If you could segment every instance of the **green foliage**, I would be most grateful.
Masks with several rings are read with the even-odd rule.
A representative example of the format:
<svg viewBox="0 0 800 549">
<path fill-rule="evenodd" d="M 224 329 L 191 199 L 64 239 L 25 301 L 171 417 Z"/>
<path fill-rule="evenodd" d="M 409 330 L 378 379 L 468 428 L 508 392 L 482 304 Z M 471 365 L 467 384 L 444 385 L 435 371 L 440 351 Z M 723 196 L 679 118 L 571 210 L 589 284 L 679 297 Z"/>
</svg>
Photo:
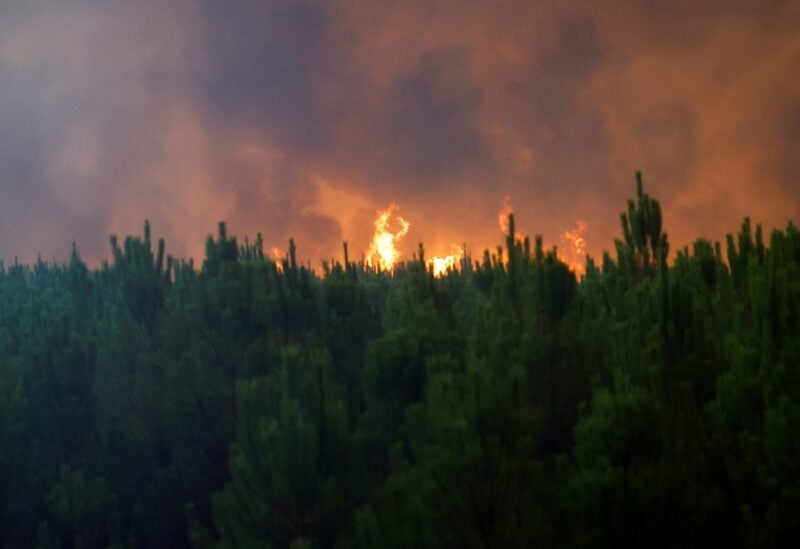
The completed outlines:
<svg viewBox="0 0 800 549">
<path fill-rule="evenodd" d="M 345 469 L 347 453 L 347 420 L 345 407 L 336 383 L 330 377 L 331 358 L 323 351 L 302 352 L 297 348 L 287 348 L 282 364 L 274 376 L 256 378 L 240 382 L 237 389 L 237 402 L 240 416 L 236 441 L 232 447 L 230 463 L 231 481 L 222 492 L 214 497 L 214 515 L 217 528 L 222 538 L 219 545 L 223 547 L 256 547 L 270 542 L 281 545 L 299 544 L 306 540 L 331 539 L 335 537 L 344 510 L 340 483 Z"/>
<path fill-rule="evenodd" d="M 800 233 L 793 224 L 767 235 L 748 221 L 722 246 L 701 239 L 671 258 L 659 203 L 646 194 L 637 173 L 637 193 L 623 214 L 616 254 L 589 261 L 580 281 L 539 238 L 518 240 L 511 217 L 505 246 L 438 279 L 424 265 L 424 250 L 392 273 L 376 272 L 348 259 L 327 262 L 322 277 L 297 262 L 294 242 L 279 265 L 264 256 L 262 237 L 239 244 L 222 223 L 208 240 L 202 268 L 165 255 L 164 241 L 153 243 L 147 222 L 142 237 L 111 238 L 111 262 L 90 270 L 74 249 L 67 263 L 0 266 L 0 547 L 463 547 L 702 546 L 775 547 L 795 544 L 800 532 Z"/>
</svg>

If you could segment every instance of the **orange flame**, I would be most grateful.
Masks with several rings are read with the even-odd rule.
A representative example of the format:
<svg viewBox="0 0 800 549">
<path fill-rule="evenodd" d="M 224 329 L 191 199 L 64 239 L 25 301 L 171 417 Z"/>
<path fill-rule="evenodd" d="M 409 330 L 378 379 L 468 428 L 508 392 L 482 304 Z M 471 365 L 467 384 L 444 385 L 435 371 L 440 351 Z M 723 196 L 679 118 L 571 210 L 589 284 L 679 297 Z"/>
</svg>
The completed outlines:
<svg viewBox="0 0 800 549">
<path fill-rule="evenodd" d="M 275 246 L 270 249 L 270 253 L 278 271 L 281 272 L 283 271 L 283 261 L 286 257 L 286 252 L 279 247 Z"/>
<path fill-rule="evenodd" d="M 433 275 L 436 277 L 440 277 L 446 275 L 451 270 L 455 270 L 464 256 L 464 250 L 459 246 L 453 244 L 450 255 L 442 257 L 434 256 L 426 261 L 428 268 L 433 270 Z"/>
<path fill-rule="evenodd" d="M 562 258 L 569 266 L 570 268 L 579 278 L 585 274 L 586 248 L 586 241 L 583 235 L 589 225 L 583 221 L 577 221 L 575 229 L 564 232 L 562 236 L 562 242 L 566 243 L 564 257 Z"/>
<path fill-rule="evenodd" d="M 375 229 L 369 251 L 367 255 L 367 263 L 372 267 L 378 266 L 381 270 L 391 271 L 400 255 L 396 248 L 395 243 L 404 237 L 409 230 L 410 224 L 394 212 L 400 208 L 394 203 L 390 203 L 387 209 L 377 212 L 378 216 L 374 223 Z M 388 228 L 393 215 L 396 219 L 399 229 L 393 232 Z"/>
<path fill-rule="evenodd" d="M 511 204 L 511 198 L 509 194 L 504 197 L 504 204 L 498 214 L 498 222 L 500 230 L 503 234 L 507 235 L 509 230 L 509 217 L 513 212 L 513 207 Z"/>
<path fill-rule="evenodd" d="M 499 227 L 502 233 L 507 236 L 509 232 L 510 226 L 509 216 L 514 213 L 510 195 L 506 195 L 504 198 L 504 205 L 498 213 L 498 221 Z M 525 238 L 525 233 L 516 230 L 514 235 L 515 241 L 522 242 Z"/>
</svg>

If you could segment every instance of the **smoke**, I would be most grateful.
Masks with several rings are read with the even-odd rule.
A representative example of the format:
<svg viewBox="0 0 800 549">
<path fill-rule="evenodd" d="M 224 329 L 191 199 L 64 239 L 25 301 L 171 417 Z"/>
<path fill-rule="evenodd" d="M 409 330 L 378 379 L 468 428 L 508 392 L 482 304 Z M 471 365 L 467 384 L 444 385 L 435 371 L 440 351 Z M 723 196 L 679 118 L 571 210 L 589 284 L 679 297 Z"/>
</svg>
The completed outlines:
<svg viewBox="0 0 800 549">
<path fill-rule="evenodd" d="M 221 219 L 238 235 L 262 233 L 268 248 L 295 236 L 301 258 L 316 261 L 341 254 L 340 241 L 348 239 L 353 257 L 369 247 L 375 212 L 396 201 L 412 226 L 399 251 L 407 258 L 422 239 L 430 255 L 443 255 L 464 242 L 472 252 L 500 242 L 496 215 L 506 195 L 512 195 L 518 221 L 553 244 L 580 219 L 587 221 L 586 252 L 597 256 L 618 233 L 618 213 L 634 190 L 633 170 L 643 169 L 647 191 L 661 199 L 672 244 L 687 244 L 695 235 L 719 239 L 746 215 L 773 227 L 800 214 L 800 10 L 796 2 L 502 2 L 498 3 L 432 2 L 171 2 L 3 2 L 0 16 L 0 258 L 65 258 L 72 241 L 92 263 L 107 258 L 108 234 L 136 233 L 147 218 L 174 255 L 201 257 L 205 238 Z"/>
</svg>

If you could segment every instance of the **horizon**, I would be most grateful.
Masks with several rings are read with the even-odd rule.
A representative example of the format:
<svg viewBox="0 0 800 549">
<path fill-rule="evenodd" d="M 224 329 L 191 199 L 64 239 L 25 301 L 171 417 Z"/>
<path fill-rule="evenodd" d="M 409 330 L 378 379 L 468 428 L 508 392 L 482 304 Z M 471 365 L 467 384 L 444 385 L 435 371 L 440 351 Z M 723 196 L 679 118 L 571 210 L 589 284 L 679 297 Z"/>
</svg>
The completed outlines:
<svg viewBox="0 0 800 549">
<path fill-rule="evenodd" d="M 223 219 L 238 236 L 262 233 L 266 247 L 283 247 L 291 236 L 315 265 L 337 253 L 343 240 L 360 252 L 369 248 L 375 214 L 394 202 L 411 225 L 397 249 L 408 259 L 420 241 L 436 256 L 465 243 L 475 251 L 500 240 L 496 215 L 509 195 L 524 233 L 543 235 L 547 244 L 560 246 L 563 234 L 584 222 L 586 253 L 597 257 L 619 237 L 617 215 L 632 192 L 634 171 L 643 170 L 647 190 L 661 201 L 674 248 L 689 245 L 697 237 L 720 241 L 747 217 L 773 230 L 800 215 L 800 35 L 800 7 L 795 3 L 648 2 L 596 3 L 507 3 L 464 6 L 449 2 L 365 6 L 357 2 L 248 3 L 234 9 L 201 2 L 143 3 L 96 6 L 80 0 L 66 3 L 9 2 L 0 7 L 0 188 L 0 258 L 32 261 L 38 256 L 65 260 L 74 241 L 87 261 L 97 263 L 108 256 L 108 234 L 136 234 L 148 218 L 176 257 L 202 258 L 205 236 Z"/>
</svg>

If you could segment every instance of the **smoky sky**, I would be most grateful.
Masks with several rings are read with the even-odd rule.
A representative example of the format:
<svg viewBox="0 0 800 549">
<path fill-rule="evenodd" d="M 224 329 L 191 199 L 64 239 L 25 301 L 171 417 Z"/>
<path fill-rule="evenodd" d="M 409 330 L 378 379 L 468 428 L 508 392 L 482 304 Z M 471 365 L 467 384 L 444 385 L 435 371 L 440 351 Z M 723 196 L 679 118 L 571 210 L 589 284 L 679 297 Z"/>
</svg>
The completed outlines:
<svg viewBox="0 0 800 549">
<path fill-rule="evenodd" d="M 618 214 L 634 191 L 634 170 L 643 170 L 647 190 L 661 200 L 673 248 L 699 237 L 720 240 L 748 215 L 772 229 L 800 216 L 800 5 L 795 1 L 710 1 L 476 2 L 426 1 L 391 2 L 35 1 L 0 2 L 0 259 L 65 259 L 73 242 L 91 263 L 108 257 L 108 235 L 138 234 L 147 218 L 173 255 L 201 257 L 205 238 L 224 219 L 238 236 L 262 234 L 268 247 L 281 245 L 294 236 L 302 257 L 315 262 L 339 254 L 344 239 L 355 254 L 367 248 L 376 211 L 395 201 L 412 228 L 400 248 L 408 258 L 421 239 L 432 253 L 447 253 L 454 242 L 476 251 L 501 241 L 496 217 L 506 195 L 511 197 L 520 228 L 553 244 L 579 220 L 586 221 L 589 253 L 600 254 L 618 235 Z"/>
</svg>

